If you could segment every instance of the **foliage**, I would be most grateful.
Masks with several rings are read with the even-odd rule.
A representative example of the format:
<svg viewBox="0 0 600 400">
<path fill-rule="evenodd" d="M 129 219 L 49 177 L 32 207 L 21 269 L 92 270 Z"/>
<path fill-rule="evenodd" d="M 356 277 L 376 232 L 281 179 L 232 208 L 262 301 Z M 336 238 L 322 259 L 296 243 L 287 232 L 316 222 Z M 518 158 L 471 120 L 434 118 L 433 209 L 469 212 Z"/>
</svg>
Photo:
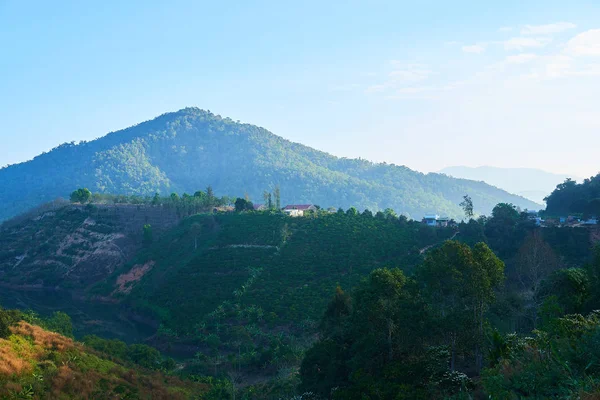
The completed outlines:
<svg viewBox="0 0 600 400">
<path fill-rule="evenodd" d="M 459 205 L 463 210 L 467 221 L 471 220 L 474 214 L 473 210 L 474 210 L 472 198 L 468 195 L 466 195 L 462 197 L 464 199 Z"/>
<path fill-rule="evenodd" d="M 8 335 L 0 339 L 0 398 L 32 398 L 107 399 L 111 398 L 146 399 L 177 399 L 202 398 L 211 389 L 210 385 L 183 380 L 157 372 L 150 372 L 142 368 L 126 363 L 114 357 L 110 358 L 68 338 L 22 321 L 12 321 Z M 15 311 L 9 313 L 14 316 L 20 314 Z M 1 311 L 2 316 L 6 315 L 7 311 Z"/>
<path fill-rule="evenodd" d="M 564 183 L 559 184 L 551 194 L 545 198 L 547 205 L 546 214 L 553 216 L 565 216 L 575 214 L 580 214 L 598 217 L 600 216 L 600 174 L 584 180 L 580 185 L 568 178 Z"/>
<path fill-rule="evenodd" d="M 469 364 L 461 364 L 462 372 L 455 361 L 459 352 L 465 360 L 471 353 L 476 365 L 483 354 L 483 328 L 486 309 L 494 298 L 494 290 L 502 283 L 504 265 L 482 242 L 473 249 L 457 242 L 449 241 L 431 253 L 417 270 L 414 278 L 408 278 L 400 269 L 376 269 L 354 290 L 351 297 L 338 288 L 323 317 L 320 327 L 320 340 L 307 351 L 300 370 L 301 381 L 300 392 L 312 392 L 325 398 L 355 399 L 368 398 L 440 398 L 456 395 L 472 389 L 473 384 L 464 372 Z"/>
<path fill-rule="evenodd" d="M 80 204 L 88 203 L 92 198 L 92 194 L 90 190 L 86 188 L 81 188 L 71 193 L 70 198 L 71 202 L 76 203 L 82 203 Z"/>
<path fill-rule="evenodd" d="M 185 108 L 89 142 L 64 144 L 27 162 L 0 169 L 0 205 L 0 222 L 40 204 L 71 193 L 74 187 L 84 186 L 96 193 L 119 193 L 141 197 L 185 192 L 192 193 L 200 187 L 211 185 L 215 192 L 232 194 L 246 191 L 254 199 L 260 199 L 264 190 L 273 188 L 275 208 L 280 209 L 283 202 L 307 203 L 375 210 L 391 207 L 405 215 L 417 218 L 432 210 L 456 218 L 462 213 L 458 204 L 465 192 L 469 192 L 480 213 L 487 213 L 497 202 L 512 202 L 524 208 L 537 209 L 539 205 L 481 182 L 456 179 L 440 174 L 422 174 L 394 164 L 376 164 L 360 159 L 339 158 L 286 140 L 256 126 L 241 123 L 195 108 Z"/>
<path fill-rule="evenodd" d="M 510 335 L 496 340 L 492 349 L 496 361 L 483 373 L 483 384 L 490 397 L 501 399 L 526 398 L 583 398 L 596 396 L 600 390 L 600 319 L 597 313 L 593 313 L 586 317 L 579 315 L 570 315 L 560 318 L 543 330 L 536 331 L 534 337 L 520 338 Z"/>
<path fill-rule="evenodd" d="M 237 212 L 248 211 L 252 211 L 254 210 L 253 203 L 243 198 L 237 198 L 234 204 L 235 204 L 235 211 Z"/>
</svg>

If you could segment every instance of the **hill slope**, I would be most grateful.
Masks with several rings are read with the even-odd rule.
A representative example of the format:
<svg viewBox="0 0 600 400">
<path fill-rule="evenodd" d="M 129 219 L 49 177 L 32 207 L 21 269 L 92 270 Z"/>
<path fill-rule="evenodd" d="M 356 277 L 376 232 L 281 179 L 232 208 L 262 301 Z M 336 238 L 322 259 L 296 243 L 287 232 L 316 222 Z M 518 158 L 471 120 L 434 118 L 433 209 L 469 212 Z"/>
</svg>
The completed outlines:
<svg viewBox="0 0 600 400">
<path fill-rule="evenodd" d="M 10 327 L 6 323 L 6 317 L 20 319 L 19 312 L 0 310 L 0 325 L 3 329 L 0 336 L 0 399 L 125 399 L 201 399 L 210 389 L 208 385 L 186 381 L 148 369 L 150 365 L 143 368 L 132 363 L 127 363 L 108 354 L 102 353 L 66 337 L 21 320 L 12 322 Z M 150 350 L 143 353 L 154 357 L 150 361 L 159 361 L 160 353 L 145 346 L 131 347 L 132 350 Z"/>
<path fill-rule="evenodd" d="M 217 193 L 232 195 L 246 191 L 254 201 L 262 199 L 262 192 L 279 184 L 283 203 L 313 203 L 324 206 L 369 208 L 375 210 L 390 207 L 413 218 L 432 212 L 457 217 L 462 214 L 458 205 L 466 192 L 471 196 L 477 212 L 488 213 L 498 202 L 511 202 L 523 208 L 537 209 L 540 205 L 483 183 L 451 178 L 440 174 L 422 174 L 405 167 L 336 157 L 284 139 L 256 126 L 239 123 L 196 108 L 187 108 L 108 135 L 90 142 L 64 144 L 27 162 L 0 169 L 0 222 L 43 202 L 66 196 L 77 187 L 88 187 L 91 191 L 127 194 L 151 195 L 155 193 L 190 192 L 212 185 Z"/>
<path fill-rule="evenodd" d="M 569 177 L 575 180 L 580 180 L 580 178 L 563 174 L 556 174 L 536 169 L 528 168 L 503 168 L 487 166 L 476 167 L 456 166 L 451 166 L 443 169 L 439 172 L 453 177 L 473 180 L 485 182 L 512 193 L 514 193 L 539 203 L 543 203 L 543 199 L 551 193 L 556 187 L 559 184 Z"/>
</svg>

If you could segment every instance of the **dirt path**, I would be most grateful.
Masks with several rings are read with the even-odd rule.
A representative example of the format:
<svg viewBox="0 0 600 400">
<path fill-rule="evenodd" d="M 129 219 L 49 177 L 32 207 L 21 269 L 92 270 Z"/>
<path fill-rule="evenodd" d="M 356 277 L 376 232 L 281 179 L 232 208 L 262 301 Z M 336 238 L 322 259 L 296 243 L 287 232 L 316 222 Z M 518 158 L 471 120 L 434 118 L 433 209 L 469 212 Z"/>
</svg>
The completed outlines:
<svg viewBox="0 0 600 400">
<path fill-rule="evenodd" d="M 431 244 L 419 250 L 419 254 L 423 254 L 433 247 L 437 245 L 438 244 Z M 448 239 L 445 240 L 453 240 L 459 233 L 459 231 L 457 231 Z"/>
</svg>

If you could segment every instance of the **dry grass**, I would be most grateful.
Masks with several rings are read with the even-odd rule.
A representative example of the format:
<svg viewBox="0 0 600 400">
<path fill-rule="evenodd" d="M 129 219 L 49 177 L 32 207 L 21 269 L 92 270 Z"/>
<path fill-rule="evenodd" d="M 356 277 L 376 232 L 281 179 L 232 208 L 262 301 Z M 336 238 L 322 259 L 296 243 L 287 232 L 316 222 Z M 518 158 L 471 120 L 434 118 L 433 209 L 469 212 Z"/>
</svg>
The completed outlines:
<svg viewBox="0 0 600 400">
<path fill-rule="evenodd" d="M 135 395 L 140 398 L 156 400 L 182 400 L 189 397 L 190 393 L 201 393 L 207 391 L 206 387 L 155 372 L 149 373 L 116 365 L 109 371 L 100 369 L 94 362 L 86 364 L 85 347 L 68 338 L 24 322 L 18 324 L 10 328 L 13 334 L 7 339 L 0 339 L 0 399 L 8 398 L 25 389 L 24 381 L 31 387 L 31 373 L 43 374 L 43 379 L 33 382 L 36 398 L 67 399 L 121 398 L 123 396 Z"/>
<path fill-rule="evenodd" d="M 31 362 L 20 355 L 18 351 L 13 347 L 11 342 L 0 338 L 0 374 L 9 376 L 14 375 L 20 375 L 31 372 L 33 369 Z"/>
<path fill-rule="evenodd" d="M 75 344 L 72 339 L 67 338 L 59 334 L 47 331 L 40 327 L 22 321 L 17 325 L 11 328 L 11 330 L 14 334 L 32 338 L 35 345 L 40 347 L 45 350 L 54 350 L 62 352 L 74 348 Z"/>
<path fill-rule="evenodd" d="M 49 332 L 37 326 L 34 326 L 24 322 L 20 322 L 19 324 L 10 328 L 13 334 L 8 340 L 0 339 L 0 374 L 9 376 L 14 375 L 19 376 L 33 371 L 33 365 L 49 350 L 54 350 L 63 352 L 76 346 L 72 340 L 55 333 Z"/>
</svg>

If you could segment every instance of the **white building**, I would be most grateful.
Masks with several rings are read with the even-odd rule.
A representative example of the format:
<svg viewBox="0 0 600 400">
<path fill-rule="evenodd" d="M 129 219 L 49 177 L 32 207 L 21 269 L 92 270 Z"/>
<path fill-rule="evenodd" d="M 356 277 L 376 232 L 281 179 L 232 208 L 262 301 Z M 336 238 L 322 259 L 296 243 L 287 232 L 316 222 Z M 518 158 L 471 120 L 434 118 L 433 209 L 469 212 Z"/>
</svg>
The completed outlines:
<svg viewBox="0 0 600 400">
<path fill-rule="evenodd" d="M 314 205 L 310 204 L 304 204 L 302 205 L 288 205 L 284 207 L 283 212 L 293 217 L 299 217 L 304 216 L 304 212 L 307 211 L 316 211 L 317 209 Z"/>
</svg>

